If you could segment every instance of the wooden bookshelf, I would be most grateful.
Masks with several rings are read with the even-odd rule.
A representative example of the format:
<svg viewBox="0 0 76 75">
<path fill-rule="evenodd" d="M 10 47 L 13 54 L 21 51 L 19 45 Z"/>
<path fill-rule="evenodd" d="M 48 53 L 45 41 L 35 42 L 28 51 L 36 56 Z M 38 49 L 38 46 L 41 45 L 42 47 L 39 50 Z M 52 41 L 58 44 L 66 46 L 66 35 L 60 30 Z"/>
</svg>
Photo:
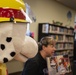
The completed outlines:
<svg viewBox="0 0 76 75">
<path fill-rule="evenodd" d="M 68 54 L 70 58 L 71 57 L 73 56 L 73 51 L 74 43 L 73 39 L 74 41 L 74 28 L 69 28 L 64 26 L 56 25 L 48 23 L 39 23 L 38 28 L 38 43 L 42 37 L 47 36 L 51 36 L 57 41 L 56 48 L 57 49 L 55 53 L 57 55 L 61 55 L 64 54 L 62 55 Z"/>
</svg>

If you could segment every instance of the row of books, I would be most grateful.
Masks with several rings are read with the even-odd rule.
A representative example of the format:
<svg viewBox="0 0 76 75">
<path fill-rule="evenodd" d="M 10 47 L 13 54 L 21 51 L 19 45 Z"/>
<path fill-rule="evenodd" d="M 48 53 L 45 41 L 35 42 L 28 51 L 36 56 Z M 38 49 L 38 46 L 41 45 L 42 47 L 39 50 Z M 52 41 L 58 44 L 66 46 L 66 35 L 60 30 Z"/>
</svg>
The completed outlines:
<svg viewBox="0 0 76 75">
<path fill-rule="evenodd" d="M 73 37 L 69 36 L 59 35 L 49 35 L 52 37 L 58 42 L 73 42 Z"/>
<path fill-rule="evenodd" d="M 56 44 L 56 48 L 57 50 L 66 49 L 73 49 L 74 45 L 73 47 L 73 44 L 69 43 L 58 43 Z"/>
<path fill-rule="evenodd" d="M 74 33 L 72 29 L 68 29 L 63 27 L 59 27 L 51 25 L 50 26 L 47 24 L 43 24 L 42 28 L 42 32 L 45 33 L 49 33 L 53 32 L 60 33 L 58 32 L 63 33 L 73 34 Z"/>
<path fill-rule="evenodd" d="M 73 42 L 74 41 L 74 37 L 68 36 L 66 36 L 65 39 L 66 42 Z"/>
<path fill-rule="evenodd" d="M 64 55 L 68 54 L 69 56 L 73 56 L 73 50 L 64 50 L 62 51 L 57 51 L 56 50 L 55 55 Z"/>
</svg>

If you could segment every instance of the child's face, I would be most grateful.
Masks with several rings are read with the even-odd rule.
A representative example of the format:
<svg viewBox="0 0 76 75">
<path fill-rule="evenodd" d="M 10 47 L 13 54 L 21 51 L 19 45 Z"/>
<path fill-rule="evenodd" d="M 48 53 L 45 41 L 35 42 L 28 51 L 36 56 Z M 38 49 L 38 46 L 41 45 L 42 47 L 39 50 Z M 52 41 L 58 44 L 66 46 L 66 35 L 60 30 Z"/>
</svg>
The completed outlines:
<svg viewBox="0 0 76 75">
<path fill-rule="evenodd" d="M 47 56 L 49 56 L 53 55 L 56 49 L 55 47 L 55 43 L 54 45 L 48 45 L 46 48 L 44 45 L 44 49 L 45 51 Z"/>
</svg>

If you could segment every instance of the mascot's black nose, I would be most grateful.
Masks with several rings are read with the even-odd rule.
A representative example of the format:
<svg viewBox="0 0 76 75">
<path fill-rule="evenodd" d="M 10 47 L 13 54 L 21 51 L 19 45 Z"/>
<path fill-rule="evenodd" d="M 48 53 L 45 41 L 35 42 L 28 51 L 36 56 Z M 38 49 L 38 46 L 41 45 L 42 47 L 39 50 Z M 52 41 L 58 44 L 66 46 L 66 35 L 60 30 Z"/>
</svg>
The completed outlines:
<svg viewBox="0 0 76 75">
<path fill-rule="evenodd" d="M 4 63 L 8 62 L 8 60 L 9 59 L 5 58 L 3 60 Z"/>
<path fill-rule="evenodd" d="M 10 54 L 12 57 L 15 56 L 16 53 L 15 52 L 11 52 Z"/>
</svg>

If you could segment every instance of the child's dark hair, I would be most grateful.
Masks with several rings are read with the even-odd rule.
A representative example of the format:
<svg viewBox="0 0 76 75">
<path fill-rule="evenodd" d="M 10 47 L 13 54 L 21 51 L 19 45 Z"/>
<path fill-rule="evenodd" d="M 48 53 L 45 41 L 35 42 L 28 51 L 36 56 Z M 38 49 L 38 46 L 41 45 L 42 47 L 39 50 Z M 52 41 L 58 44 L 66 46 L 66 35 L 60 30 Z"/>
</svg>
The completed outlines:
<svg viewBox="0 0 76 75">
<path fill-rule="evenodd" d="M 38 48 L 40 52 L 42 50 L 42 46 L 48 47 L 46 46 L 50 45 L 54 45 L 52 44 L 56 42 L 52 37 L 48 36 L 44 37 L 43 37 L 38 44 Z"/>
</svg>

